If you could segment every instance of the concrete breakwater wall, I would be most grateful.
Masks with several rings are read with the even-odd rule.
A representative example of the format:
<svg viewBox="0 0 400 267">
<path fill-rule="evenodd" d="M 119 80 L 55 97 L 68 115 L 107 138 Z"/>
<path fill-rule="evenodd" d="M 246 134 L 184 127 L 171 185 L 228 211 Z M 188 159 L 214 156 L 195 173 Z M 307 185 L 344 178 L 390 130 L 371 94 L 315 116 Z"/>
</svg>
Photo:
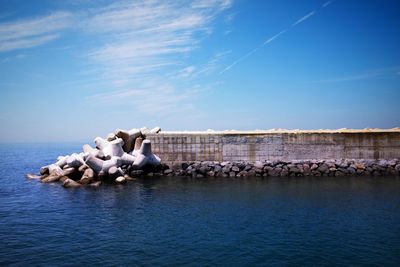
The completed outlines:
<svg viewBox="0 0 400 267">
<path fill-rule="evenodd" d="M 163 132 L 156 134 L 149 134 L 146 138 L 152 141 L 154 153 L 158 155 L 165 164 L 170 164 L 200 161 L 237 162 L 277 161 L 308 160 L 314 159 L 321 160 L 348 159 L 393 159 L 400 158 L 400 130 L 397 128 L 389 130 L 345 130 L 329 131 L 325 130 L 319 131 L 267 131 L 245 132 Z"/>
</svg>

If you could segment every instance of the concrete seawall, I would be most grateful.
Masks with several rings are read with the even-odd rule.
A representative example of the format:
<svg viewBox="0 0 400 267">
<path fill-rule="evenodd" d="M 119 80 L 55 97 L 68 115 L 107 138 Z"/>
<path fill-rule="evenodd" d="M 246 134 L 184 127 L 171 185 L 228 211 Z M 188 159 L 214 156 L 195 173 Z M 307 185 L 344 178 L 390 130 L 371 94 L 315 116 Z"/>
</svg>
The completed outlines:
<svg viewBox="0 0 400 267">
<path fill-rule="evenodd" d="M 343 159 L 391 159 L 400 158 L 400 130 L 395 128 L 390 130 L 357 130 L 331 131 L 327 130 L 315 131 L 265 131 L 243 132 L 164 132 L 157 134 L 148 134 L 146 138 L 152 141 L 154 153 L 161 157 L 164 163 L 171 164 L 195 161 L 242 162 L 251 162 L 271 160 L 303 160 L 316 159 L 320 160 Z"/>
</svg>

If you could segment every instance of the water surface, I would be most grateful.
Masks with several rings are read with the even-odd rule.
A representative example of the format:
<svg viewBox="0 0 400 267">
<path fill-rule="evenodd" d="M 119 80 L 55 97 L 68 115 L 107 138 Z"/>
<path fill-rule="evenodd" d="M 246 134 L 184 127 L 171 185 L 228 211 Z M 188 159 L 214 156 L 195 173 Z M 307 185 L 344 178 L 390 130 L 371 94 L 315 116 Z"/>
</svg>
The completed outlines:
<svg viewBox="0 0 400 267">
<path fill-rule="evenodd" d="M 132 182 L 124 186 L 105 186 L 98 188 L 63 189 L 59 184 L 43 184 L 25 179 L 24 173 L 35 171 L 41 166 L 53 162 L 58 155 L 71 153 L 80 150 L 80 144 L 20 144 L 16 145 L 0 145 L 1 158 L 0 163 L 0 265 L 20 266 L 25 265 L 69 266 L 84 265 L 192 265 L 196 266 L 213 265 L 257 266 L 318 265 L 330 266 L 345 265 L 367 265 L 400 266 L 400 179 L 396 177 L 288 178 L 224 178 L 212 179 L 170 178 L 164 177 Z"/>
</svg>

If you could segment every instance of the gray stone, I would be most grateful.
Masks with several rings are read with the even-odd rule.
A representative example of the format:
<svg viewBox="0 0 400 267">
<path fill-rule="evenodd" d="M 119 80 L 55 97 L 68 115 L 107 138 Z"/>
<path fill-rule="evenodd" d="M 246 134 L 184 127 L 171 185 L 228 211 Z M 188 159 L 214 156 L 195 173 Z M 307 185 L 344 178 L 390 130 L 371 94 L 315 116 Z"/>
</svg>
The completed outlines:
<svg viewBox="0 0 400 267">
<path fill-rule="evenodd" d="M 325 163 L 321 164 L 318 168 L 318 171 L 322 173 L 324 173 L 328 171 L 329 169 L 329 165 Z"/>
<path fill-rule="evenodd" d="M 234 166 L 230 169 L 234 172 L 239 172 L 240 170 L 238 166 Z"/>
</svg>

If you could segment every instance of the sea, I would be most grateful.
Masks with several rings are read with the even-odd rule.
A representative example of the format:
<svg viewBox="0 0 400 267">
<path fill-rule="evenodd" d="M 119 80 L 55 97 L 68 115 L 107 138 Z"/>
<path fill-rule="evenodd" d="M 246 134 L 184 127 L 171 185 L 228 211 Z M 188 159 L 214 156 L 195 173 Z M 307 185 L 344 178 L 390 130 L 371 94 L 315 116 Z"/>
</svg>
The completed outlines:
<svg viewBox="0 0 400 267">
<path fill-rule="evenodd" d="M 81 144 L 64 143 L 43 144 L 0 144 L 0 266 L 400 266 L 400 177 L 298 177 L 276 178 L 267 177 L 241 178 L 207 178 L 155 177 L 135 180 L 125 185 L 106 185 L 96 188 L 65 189 L 59 184 L 46 184 L 24 178 L 26 173 L 37 172 L 41 166 L 54 162 L 57 156 L 80 151 Z"/>
</svg>

